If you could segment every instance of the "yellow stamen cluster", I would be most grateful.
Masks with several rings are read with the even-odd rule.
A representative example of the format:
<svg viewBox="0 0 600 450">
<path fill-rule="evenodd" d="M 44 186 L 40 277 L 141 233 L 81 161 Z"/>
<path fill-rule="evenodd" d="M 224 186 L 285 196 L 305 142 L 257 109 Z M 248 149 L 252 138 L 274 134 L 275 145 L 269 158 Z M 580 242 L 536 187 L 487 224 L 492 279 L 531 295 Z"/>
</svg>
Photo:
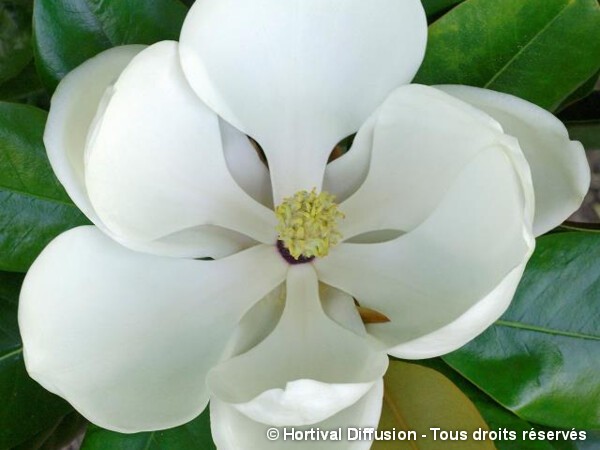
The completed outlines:
<svg viewBox="0 0 600 450">
<path fill-rule="evenodd" d="M 279 222 L 277 229 L 280 239 L 293 258 L 298 259 L 302 256 L 308 258 L 326 256 L 333 245 L 337 244 L 342 237 L 337 228 L 337 220 L 344 218 L 344 214 L 339 211 L 333 195 L 326 192 L 317 193 L 314 187 L 311 192 L 305 190 L 297 192 L 293 197 L 285 198 L 281 204 L 276 207 L 275 212 Z"/>
</svg>

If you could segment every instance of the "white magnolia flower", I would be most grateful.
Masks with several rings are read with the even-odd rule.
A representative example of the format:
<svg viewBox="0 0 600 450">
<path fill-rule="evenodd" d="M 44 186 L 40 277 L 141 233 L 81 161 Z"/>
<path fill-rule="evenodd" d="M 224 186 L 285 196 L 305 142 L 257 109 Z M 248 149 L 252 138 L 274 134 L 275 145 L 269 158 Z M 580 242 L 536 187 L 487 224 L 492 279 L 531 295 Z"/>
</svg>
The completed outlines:
<svg viewBox="0 0 600 450">
<path fill-rule="evenodd" d="M 589 172 L 580 143 L 570 142 L 563 124 L 542 109 L 512 96 L 470 87 L 408 85 L 424 55 L 427 28 L 420 0 L 247 0 L 202 0 L 191 8 L 179 42 L 113 48 L 84 63 L 63 80 L 54 96 L 45 135 L 49 158 L 60 181 L 94 225 L 70 230 L 53 241 L 32 266 L 22 289 L 19 317 L 28 372 L 45 387 L 62 396 L 91 421 L 109 429 L 127 432 L 173 427 L 197 416 L 211 399 L 213 436 L 221 448 L 265 448 L 268 425 L 318 426 L 324 429 L 347 425 L 377 425 L 388 354 L 403 358 L 429 358 L 457 349 L 494 322 L 508 306 L 534 245 L 533 237 L 552 229 L 577 208 L 589 184 Z M 330 152 L 338 141 L 359 130 L 349 153 L 327 165 Z M 390 320 L 364 324 L 353 300 Z M 260 142 L 270 169 L 261 162 L 246 135 Z M 369 442 L 337 443 L 345 448 L 369 448 Z"/>
</svg>

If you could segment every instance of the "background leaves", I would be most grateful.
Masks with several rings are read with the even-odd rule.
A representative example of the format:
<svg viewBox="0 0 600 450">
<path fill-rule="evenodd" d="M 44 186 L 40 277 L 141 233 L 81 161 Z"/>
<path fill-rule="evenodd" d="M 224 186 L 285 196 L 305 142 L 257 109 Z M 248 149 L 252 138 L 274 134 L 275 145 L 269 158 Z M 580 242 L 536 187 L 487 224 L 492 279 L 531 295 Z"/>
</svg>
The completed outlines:
<svg viewBox="0 0 600 450">
<path fill-rule="evenodd" d="M 422 3 L 428 18 L 434 18 L 439 14 L 462 2 L 463 0 L 423 0 Z"/>
<path fill-rule="evenodd" d="M 54 237 L 70 228 L 87 223 L 87 220 L 69 198 L 51 170 L 42 140 L 47 113 L 34 107 L 0 102 L 0 192 L 0 270 L 11 271 L 25 271 L 41 251 Z"/>
<path fill-rule="evenodd" d="M 409 450 L 413 449 L 426 450 L 444 449 L 453 450 L 491 450 L 495 448 L 491 440 L 477 441 L 470 438 L 474 431 L 480 429 L 488 430 L 487 425 L 473 404 L 453 383 L 440 373 L 429 368 L 396 360 L 392 360 L 384 378 L 385 388 L 382 414 L 379 426 L 379 430 L 411 430 L 417 432 L 417 439 L 402 441 L 395 440 L 374 442 L 372 450 Z M 434 437 L 431 427 L 436 427 L 443 430 L 464 431 L 470 436 L 468 440 L 445 441 Z"/>
<path fill-rule="evenodd" d="M 184 425 L 169 430 L 152 432 L 131 434 L 127 435 L 109 431 L 93 426 L 89 428 L 82 445 L 82 450 L 184 450 L 195 449 L 210 450 L 216 448 L 212 440 L 210 432 L 209 413 L 208 407 L 199 417 Z"/>
<path fill-rule="evenodd" d="M 74 411 L 59 419 L 49 427 L 37 434 L 33 437 L 11 449 L 12 450 L 54 450 L 63 449 L 71 445 L 75 441 L 79 441 L 87 425 L 87 420 Z"/>
<path fill-rule="evenodd" d="M 523 437 L 523 432 L 538 431 L 541 427 L 526 421 L 520 418 L 497 403 L 490 397 L 467 380 L 440 359 L 436 358 L 417 362 L 420 364 L 437 370 L 455 384 L 475 405 L 488 425 L 490 430 L 496 431 L 501 434 L 503 430 L 515 432 L 515 439 L 509 439 L 505 437 L 495 440 L 495 445 L 498 450 L 582 450 L 598 442 L 591 432 L 586 432 L 586 440 L 533 440 Z"/>
<path fill-rule="evenodd" d="M 45 85 L 52 91 L 63 77 L 70 71 L 86 60 L 102 51 L 115 46 L 129 44 L 151 44 L 161 40 L 177 40 L 188 7 L 177 0 L 124 0 L 114 1 L 92 0 L 36 0 L 33 16 L 34 32 L 34 46 L 39 73 Z"/>
<path fill-rule="evenodd" d="M 578 232 L 542 237 L 514 305 L 501 321 L 473 343 L 445 358 L 455 369 L 438 360 L 426 362 L 445 376 L 394 363 L 388 378 L 403 375 L 392 387 L 407 394 L 400 401 L 410 401 L 410 391 L 426 390 L 432 380 L 436 380 L 433 392 L 455 389 L 453 382 L 471 401 L 462 396 L 458 402 L 473 402 L 491 429 L 503 427 L 513 430 L 540 429 L 534 422 L 564 427 L 597 426 L 598 370 L 599 353 L 598 334 L 599 245 L 597 239 Z M 427 84 L 464 83 L 516 94 L 553 110 L 562 110 L 573 137 L 582 139 L 589 149 L 600 145 L 597 93 L 591 94 L 600 68 L 599 11 L 598 0 L 422 0 L 430 21 L 430 41 L 425 63 L 416 81 Z M 152 43 L 164 39 L 177 39 L 190 0 L 36 0 L 35 11 L 31 0 L 5 0 L 0 3 L 0 99 L 48 106 L 46 87 L 50 93 L 63 76 L 86 59 L 116 44 Z M 0 270 L 23 271 L 55 234 L 88 221 L 76 210 L 52 174 L 41 142 L 46 113 L 38 109 L 0 102 Z M 17 328 L 16 301 L 21 275 L 0 273 L 0 448 L 55 449 L 75 436 L 87 423 L 65 403 L 42 389 L 25 374 Z M 210 437 L 208 412 L 193 422 L 169 431 L 123 435 L 91 426 L 84 441 L 84 449 L 163 449 L 214 448 Z M 588 450 L 600 448 L 600 436 L 589 434 L 588 442 L 496 441 L 498 450 Z M 457 370 L 474 382 L 467 381 Z M 33 20 L 35 35 L 31 38 Z"/>
<path fill-rule="evenodd" d="M 491 89 L 516 95 L 553 111 L 573 92 L 592 77 L 600 68 L 600 39 L 594 39 L 600 28 L 600 6 L 596 0 L 466 0 L 429 27 L 429 38 L 426 56 L 415 81 L 424 84 L 463 84 Z"/>
<path fill-rule="evenodd" d="M 17 324 L 17 300 L 23 275 L 0 272 L 0 400 L 0 448 L 5 449 L 15 446 L 37 435 L 61 420 L 74 410 L 68 403 L 44 389 L 27 375 L 23 360 L 22 347 Z"/>
<path fill-rule="evenodd" d="M 529 263 L 511 307 L 501 319 L 479 337 L 459 350 L 443 357 L 445 361 L 497 401 L 523 418 L 539 424 L 566 428 L 589 429 L 600 429 L 600 384 L 598 378 L 600 371 L 600 334 L 597 327 L 600 321 L 600 234 L 579 232 L 554 234 L 537 239 L 537 249 Z"/>
<path fill-rule="evenodd" d="M 8 1 L 0 3 L 0 85 L 19 74 L 27 65 L 32 58 L 31 39 L 30 7 L 28 3 Z"/>
</svg>

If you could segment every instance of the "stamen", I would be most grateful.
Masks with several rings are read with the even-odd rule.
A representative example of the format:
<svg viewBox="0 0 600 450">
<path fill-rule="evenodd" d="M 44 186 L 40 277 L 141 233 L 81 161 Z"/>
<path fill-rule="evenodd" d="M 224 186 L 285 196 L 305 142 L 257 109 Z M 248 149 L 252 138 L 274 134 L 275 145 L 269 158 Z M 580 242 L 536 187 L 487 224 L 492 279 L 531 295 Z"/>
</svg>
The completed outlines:
<svg viewBox="0 0 600 450">
<path fill-rule="evenodd" d="M 279 220 L 277 228 L 281 245 L 280 252 L 285 257 L 282 251 L 282 247 L 297 263 L 308 262 L 316 257 L 323 257 L 327 255 L 330 248 L 338 243 L 342 237 L 337 228 L 337 220 L 344 218 L 344 214 L 339 211 L 333 195 L 326 192 L 317 193 L 314 187 L 311 192 L 305 190 L 297 192 L 293 197 L 285 198 L 281 204 L 275 208 L 275 213 Z"/>
</svg>

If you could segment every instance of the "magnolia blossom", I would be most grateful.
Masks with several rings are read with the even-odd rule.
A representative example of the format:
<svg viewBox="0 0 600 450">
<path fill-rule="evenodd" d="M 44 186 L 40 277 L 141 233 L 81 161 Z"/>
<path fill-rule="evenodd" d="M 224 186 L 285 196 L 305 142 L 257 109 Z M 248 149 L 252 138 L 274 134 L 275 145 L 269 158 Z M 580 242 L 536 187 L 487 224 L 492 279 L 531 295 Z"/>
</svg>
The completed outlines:
<svg viewBox="0 0 600 450">
<path fill-rule="evenodd" d="M 178 43 L 116 47 L 90 59 L 63 79 L 53 98 L 44 139 L 52 167 L 71 197 L 94 225 L 76 228 L 56 238 L 35 261 L 23 285 L 19 317 L 27 368 L 33 378 L 68 401 L 92 422 L 114 431 L 133 432 L 173 427 L 195 418 L 211 400 L 212 433 L 219 448 L 265 449 L 268 426 L 376 426 L 382 406 L 382 380 L 390 355 L 402 358 L 429 358 L 457 349 L 493 323 L 507 309 L 534 245 L 534 237 L 557 226 L 579 205 L 589 185 L 589 171 L 581 144 L 570 141 L 563 125 L 546 111 L 509 95 L 471 87 L 409 85 L 425 54 L 427 26 L 420 0 L 246 0 L 201 0 L 191 8 Z M 357 131 L 352 147 L 344 156 L 326 164 L 336 143 Z M 364 442 L 318 443 L 357 450 L 371 446 Z M 260 143 L 269 166 L 262 162 L 247 136 Z M 368 311 L 380 320 L 363 320 L 359 311 Z"/>
</svg>

